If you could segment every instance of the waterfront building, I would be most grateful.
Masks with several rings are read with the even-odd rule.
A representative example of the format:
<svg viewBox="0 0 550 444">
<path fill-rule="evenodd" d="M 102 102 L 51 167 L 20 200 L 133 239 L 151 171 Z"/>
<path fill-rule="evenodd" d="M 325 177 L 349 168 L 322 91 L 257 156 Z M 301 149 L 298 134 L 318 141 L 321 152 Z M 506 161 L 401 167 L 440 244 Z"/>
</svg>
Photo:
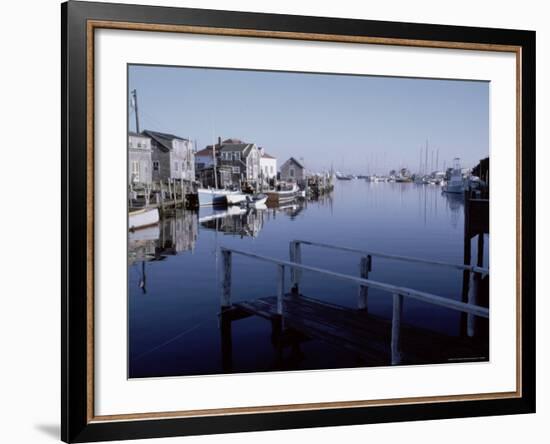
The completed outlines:
<svg viewBox="0 0 550 444">
<path fill-rule="evenodd" d="M 200 170 L 210 167 L 214 166 L 214 150 L 211 144 L 205 148 L 195 153 L 195 167 L 197 172 Z"/>
<path fill-rule="evenodd" d="M 203 188 L 232 188 L 233 184 L 232 177 L 232 169 L 228 166 L 218 165 L 215 169 L 213 164 L 196 170 L 196 180 L 200 183 Z M 214 174 L 218 175 L 216 182 Z"/>
<path fill-rule="evenodd" d="M 275 179 L 277 175 L 277 159 L 269 154 L 261 147 L 259 147 L 260 155 L 260 172 L 263 182 L 269 183 Z"/>
<path fill-rule="evenodd" d="M 129 184 L 134 185 L 141 184 L 150 185 L 152 181 L 152 158 L 151 139 L 144 135 L 133 132 L 129 132 L 128 137 L 128 178 Z"/>
<path fill-rule="evenodd" d="M 286 162 L 281 165 L 280 178 L 283 181 L 294 182 L 298 183 L 306 179 L 306 170 L 303 164 L 297 160 L 293 156 L 286 161 Z"/>
<path fill-rule="evenodd" d="M 152 165 L 152 177 L 153 181 L 163 181 L 175 179 L 187 181 L 191 182 L 195 180 L 195 162 L 192 144 L 188 139 L 174 135 L 148 130 L 146 130 L 141 133 L 151 138 Z"/>
<path fill-rule="evenodd" d="M 217 165 L 231 168 L 231 174 L 233 185 L 239 185 L 244 182 L 253 183 L 257 183 L 260 178 L 260 152 L 256 144 L 244 142 L 238 139 L 227 139 L 219 144 L 219 161 Z"/>
</svg>

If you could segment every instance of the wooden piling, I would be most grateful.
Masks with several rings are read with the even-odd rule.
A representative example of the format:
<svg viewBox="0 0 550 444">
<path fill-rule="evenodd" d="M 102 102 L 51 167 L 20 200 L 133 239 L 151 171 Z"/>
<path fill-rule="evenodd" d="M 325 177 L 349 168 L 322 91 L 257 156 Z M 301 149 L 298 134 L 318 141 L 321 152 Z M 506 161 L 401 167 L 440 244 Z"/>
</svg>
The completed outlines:
<svg viewBox="0 0 550 444">
<path fill-rule="evenodd" d="M 283 312 L 284 285 L 284 265 L 278 265 L 277 267 L 278 271 L 277 276 L 277 313 L 282 316 Z"/>
<path fill-rule="evenodd" d="M 232 350 L 232 321 L 231 317 L 222 310 L 220 317 L 220 335 L 222 366 L 222 371 L 225 373 L 230 373 L 233 371 Z"/>
<path fill-rule="evenodd" d="M 468 304 L 477 305 L 478 301 L 478 294 L 481 278 L 481 276 L 477 273 L 471 272 L 470 277 L 468 297 Z M 471 314 L 467 314 L 467 333 L 468 337 L 474 337 L 476 334 L 476 328 L 477 320 L 475 316 Z"/>
<path fill-rule="evenodd" d="M 232 275 L 231 277 L 232 269 L 232 258 L 231 251 L 227 250 L 222 250 L 222 256 L 223 264 L 222 269 L 223 277 L 222 284 L 221 305 L 222 309 L 226 308 L 231 306 L 231 285 Z"/>
<path fill-rule="evenodd" d="M 301 250 L 301 246 L 300 242 L 292 241 L 290 244 L 290 261 L 301 264 L 302 260 Z M 299 289 L 301 273 L 299 269 L 295 268 L 291 268 L 291 290 L 293 294 L 299 294 Z"/>
<path fill-rule="evenodd" d="M 361 258 L 360 263 L 360 278 L 368 279 L 369 272 L 371 269 L 372 257 L 370 255 Z M 358 310 L 367 310 L 368 288 L 367 286 L 359 286 L 358 303 Z"/>
<path fill-rule="evenodd" d="M 393 293 L 393 303 L 392 324 L 391 347 L 391 357 L 392 365 L 397 365 L 401 363 L 400 338 L 401 320 L 402 314 L 403 296 L 397 293 Z"/>
</svg>

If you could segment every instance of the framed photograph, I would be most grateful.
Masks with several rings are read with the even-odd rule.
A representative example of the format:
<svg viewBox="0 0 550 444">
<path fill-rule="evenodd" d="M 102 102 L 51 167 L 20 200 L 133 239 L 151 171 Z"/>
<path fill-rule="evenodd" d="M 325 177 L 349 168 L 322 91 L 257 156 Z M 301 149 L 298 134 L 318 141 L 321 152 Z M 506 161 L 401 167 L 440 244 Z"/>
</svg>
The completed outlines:
<svg viewBox="0 0 550 444">
<path fill-rule="evenodd" d="M 81 442 L 535 412 L 535 32 L 525 31 L 69 1 L 62 5 L 62 233 L 62 440 Z"/>
</svg>

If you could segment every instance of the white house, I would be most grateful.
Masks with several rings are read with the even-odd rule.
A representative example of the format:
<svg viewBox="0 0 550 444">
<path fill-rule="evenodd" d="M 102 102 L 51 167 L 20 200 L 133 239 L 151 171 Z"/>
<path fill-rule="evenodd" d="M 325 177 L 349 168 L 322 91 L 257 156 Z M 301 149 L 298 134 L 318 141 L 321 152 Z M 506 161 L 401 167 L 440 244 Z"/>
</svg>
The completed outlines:
<svg viewBox="0 0 550 444">
<path fill-rule="evenodd" d="M 130 184 L 151 184 L 152 180 L 152 158 L 151 139 L 146 136 L 132 132 L 128 133 L 128 180 Z"/>
<path fill-rule="evenodd" d="M 277 174 L 277 159 L 265 152 L 265 150 L 261 147 L 259 148 L 260 154 L 260 167 L 261 175 L 264 181 L 268 181 L 274 178 L 276 178 Z"/>
</svg>

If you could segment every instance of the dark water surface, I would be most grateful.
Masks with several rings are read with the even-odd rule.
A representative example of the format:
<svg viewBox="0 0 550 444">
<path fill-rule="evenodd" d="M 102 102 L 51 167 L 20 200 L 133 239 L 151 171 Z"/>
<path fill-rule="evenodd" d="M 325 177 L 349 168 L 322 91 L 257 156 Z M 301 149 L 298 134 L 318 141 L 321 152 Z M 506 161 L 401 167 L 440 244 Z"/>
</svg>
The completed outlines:
<svg viewBox="0 0 550 444">
<path fill-rule="evenodd" d="M 219 322 L 220 292 L 218 269 L 221 265 L 219 246 L 227 246 L 282 259 L 289 258 L 289 240 L 300 239 L 366 249 L 377 252 L 459 263 L 463 262 L 464 205 L 462 196 L 442 194 L 440 186 L 405 183 L 370 183 L 358 179 L 350 181 L 337 181 L 334 192 L 321 200 L 298 204 L 285 208 L 246 211 L 235 208 L 224 210 L 202 209 L 198 212 L 180 211 L 161 222 L 160 226 L 129 234 L 129 377 L 149 377 L 222 373 L 222 365 Z M 266 320 L 253 316 L 233 323 L 233 372 L 265 371 L 281 369 L 321 369 L 359 366 L 356 356 L 316 340 L 301 343 L 299 352 L 292 354 L 281 364 L 271 343 L 271 324 Z M 404 286 L 459 300 L 462 292 L 462 271 L 394 261 L 374 257 L 369 279 Z M 236 301 L 274 295 L 276 291 L 276 267 L 234 254 L 232 300 Z M 402 322 L 451 335 L 459 335 L 460 313 L 417 301 L 405 299 Z M 300 290 L 304 295 L 348 307 L 356 307 L 358 286 L 304 271 Z M 360 255 L 302 246 L 302 263 L 358 276 Z M 370 289 L 368 302 L 370 313 L 391 319 L 392 294 Z"/>
</svg>

